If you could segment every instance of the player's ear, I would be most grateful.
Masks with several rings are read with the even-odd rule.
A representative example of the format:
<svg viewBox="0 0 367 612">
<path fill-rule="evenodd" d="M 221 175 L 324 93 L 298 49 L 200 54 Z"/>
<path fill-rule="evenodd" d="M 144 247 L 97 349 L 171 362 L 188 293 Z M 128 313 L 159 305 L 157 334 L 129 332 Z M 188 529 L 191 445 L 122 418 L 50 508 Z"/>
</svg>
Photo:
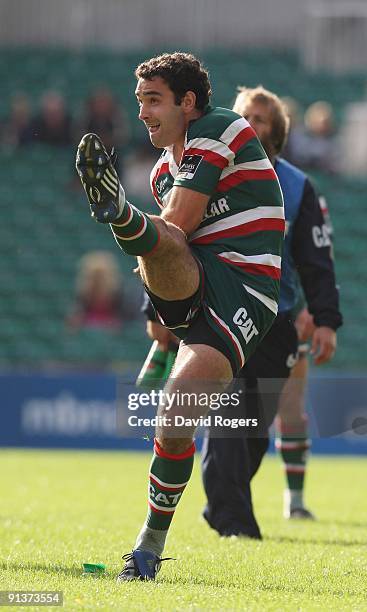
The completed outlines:
<svg viewBox="0 0 367 612">
<path fill-rule="evenodd" d="M 182 99 L 181 104 L 184 111 L 188 113 L 195 109 L 196 103 L 196 94 L 192 91 L 187 91 Z"/>
</svg>

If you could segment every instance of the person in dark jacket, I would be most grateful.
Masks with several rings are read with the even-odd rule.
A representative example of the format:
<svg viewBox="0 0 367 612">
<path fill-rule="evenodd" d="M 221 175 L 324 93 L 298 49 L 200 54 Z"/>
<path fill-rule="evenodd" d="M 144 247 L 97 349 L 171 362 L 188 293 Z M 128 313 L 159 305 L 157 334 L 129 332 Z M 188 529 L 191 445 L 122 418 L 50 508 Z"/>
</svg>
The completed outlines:
<svg viewBox="0 0 367 612">
<path fill-rule="evenodd" d="M 229 437 L 213 430 L 209 431 L 204 441 L 202 460 L 203 480 L 208 502 L 203 514 L 211 527 L 224 536 L 242 535 L 260 539 L 261 535 L 252 507 L 250 484 L 268 447 L 268 429 L 279 407 L 277 445 L 285 462 L 287 481 L 284 502 L 284 517 L 289 518 L 314 518 L 303 505 L 303 490 L 307 451 L 309 444 L 307 437 L 307 419 L 304 409 L 304 400 L 307 371 L 307 352 L 297 350 L 298 338 L 301 342 L 312 336 L 312 352 L 316 366 L 329 361 L 336 351 L 336 331 L 342 323 L 331 248 L 330 228 L 315 191 L 308 177 L 300 170 L 279 156 L 287 137 L 288 119 L 284 106 L 276 95 L 259 86 L 253 89 L 241 88 L 235 101 L 234 110 L 246 118 L 255 130 L 277 174 L 283 193 L 285 206 L 286 232 L 282 262 L 279 313 L 271 329 L 241 372 L 244 382 L 245 401 L 241 405 L 242 412 L 251 417 L 257 415 L 261 426 L 255 437 L 241 436 Z M 294 323 L 294 310 L 300 302 L 300 286 L 303 292 L 307 308 L 302 308 Z M 265 392 L 259 393 L 267 378 Z"/>
</svg>

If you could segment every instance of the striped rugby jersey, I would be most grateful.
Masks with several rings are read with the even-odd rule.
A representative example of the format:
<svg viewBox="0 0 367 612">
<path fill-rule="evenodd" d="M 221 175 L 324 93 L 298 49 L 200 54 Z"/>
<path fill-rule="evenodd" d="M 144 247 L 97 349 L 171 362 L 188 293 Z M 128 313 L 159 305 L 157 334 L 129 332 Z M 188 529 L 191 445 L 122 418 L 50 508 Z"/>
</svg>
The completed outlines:
<svg viewBox="0 0 367 612">
<path fill-rule="evenodd" d="M 246 288 L 276 314 L 279 295 L 279 285 L 281 270 L 281 254 L 285 228 L 283 198 L 277 176 L 254 131 L 246 120 L 230 110 L 207 105 L 204 115 L 190 123 L 186 135 L 184 149 L 179 168 L 175 162 L 171 148 L 166 148 L 151 172 L 151 187 L 155 200 L 161 209 L 167 205 L 172 187 L 181 186 L 209 195 L 210 199 L 203 219 L 196 231 L 189 236 L 189 241 L 199 255 L 201 249 L 209 249 L 238 275 Z"/>
</svg>

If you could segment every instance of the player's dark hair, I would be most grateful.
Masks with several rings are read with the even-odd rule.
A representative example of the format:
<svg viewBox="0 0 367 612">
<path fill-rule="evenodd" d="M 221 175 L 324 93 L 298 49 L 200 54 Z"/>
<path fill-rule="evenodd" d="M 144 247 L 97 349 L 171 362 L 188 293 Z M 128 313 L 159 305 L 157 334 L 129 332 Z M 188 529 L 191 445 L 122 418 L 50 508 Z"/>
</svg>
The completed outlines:
<svg viewBox="0 0 367 612">
<path fill-rule="evenodd" d="M 271 108 L 272 116 L 272 129 L 271 138 L 275 154 L 279 154 L 284 146 L 288 136 L 290 121 L 286 106 L 277 95 L 259 85 L 255 88 L 239 87 L 237 97 L 232 110 L 242 115 L 246 104 L 256 102 L 261 103 Z"/>
<path fill-rule="evenodd" d="M 135 71 L 135 75 L 137 79 L 141 79 L 151 80 L 155 77 L 161 77 L 168 85 L 174 94 L 175 98 L 175 102 L 178 106 L 187 92 L 190 91 L 194 92 L 196 96 L 196 102 L 195 107 L 199 110 L 203 110 L 208 103 L 212 92 L 208 72 L 199 60 L 191 54 L 180 52 L 166 53 L 150 59 L 140 64 Z"/>
</svg>

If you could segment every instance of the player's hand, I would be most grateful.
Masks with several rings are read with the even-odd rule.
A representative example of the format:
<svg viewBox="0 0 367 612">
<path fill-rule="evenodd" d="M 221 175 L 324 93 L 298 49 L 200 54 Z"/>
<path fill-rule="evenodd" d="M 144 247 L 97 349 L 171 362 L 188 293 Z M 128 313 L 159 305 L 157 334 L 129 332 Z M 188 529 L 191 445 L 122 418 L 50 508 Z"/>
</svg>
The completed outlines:
<svg viewBox="0 0 367 612">
<path fill-rule="evenodd" d="M 320 365 L 327 362 L 333 357 L 336 350 L 337 343 L 337 339 L 336 332 L 332 329 L 326 326 L 323 326 L 316 328 L 312 338 L 312 347 L 310 352 L 314 357 L 314 361 L 315 365 Z"/>
<path fill-rule="evenodd" d="M 295 326 L 297 331 L 299 342 L 306 342 L 310 338 L 311 338 L 317 328 L 314 324 L 313 316 L 309 312 L 307 308 L 303 308 L 298 315 L 295 321 Z"/>
<path fill-rule="evenodd" d="M 175 335 L 169 330 L 160 323 L 155 321 L 147 321 L 147 328 L 146 328 L 148 336 L 153 340 L 157 340 L 159 345 L 159 350 L 167 351 L 171 342 L 177 344 L 177 339 Z"/>
</svg>

